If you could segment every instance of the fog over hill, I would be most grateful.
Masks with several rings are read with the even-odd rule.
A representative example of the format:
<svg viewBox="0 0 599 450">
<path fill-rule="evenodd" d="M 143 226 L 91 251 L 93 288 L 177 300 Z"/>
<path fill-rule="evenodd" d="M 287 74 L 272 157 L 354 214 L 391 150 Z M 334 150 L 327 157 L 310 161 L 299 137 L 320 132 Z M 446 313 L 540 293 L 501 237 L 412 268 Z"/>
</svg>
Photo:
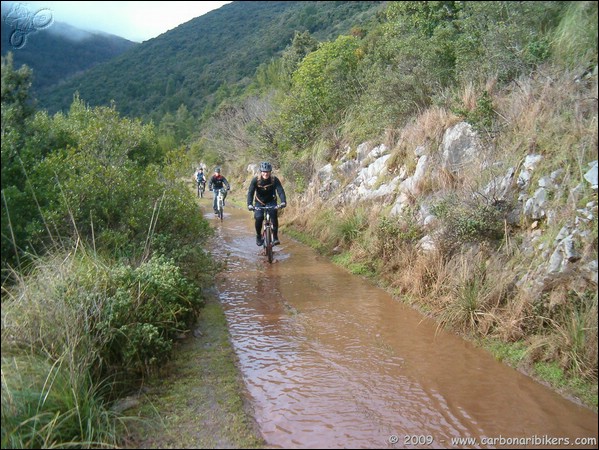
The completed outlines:
<svg viewBox="0 0 599 450">
<path fill-rule="evenodd" d="M 65 23 L 52 21 L 50 17 L 44 20 L 40 27 L 36 28 L 34 20 L 30 23 L 21 19 L 3 4 L 2 11 L 1 53 L 4 58 L 10 51 L 13 56 L 14 66 L 18 68 L 25 64 L 33 70 L 33 79 L 32 90 L 35 97 L 39 96 L 40 92 L 63 83 L 71 77 L 84 72 L 100 63 L 105 62 L 140 44 L 138 44 L 120 37 L 101 32 L 91 32 L 77 28 Z"/>
</svg>

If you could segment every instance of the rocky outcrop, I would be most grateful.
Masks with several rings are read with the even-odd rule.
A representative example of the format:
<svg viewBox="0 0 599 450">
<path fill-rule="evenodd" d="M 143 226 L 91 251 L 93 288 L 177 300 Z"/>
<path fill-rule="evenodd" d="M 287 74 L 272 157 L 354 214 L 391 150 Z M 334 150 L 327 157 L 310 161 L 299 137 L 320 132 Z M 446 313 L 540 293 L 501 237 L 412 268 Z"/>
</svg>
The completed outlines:
<svg viewBox="0 0 599 450">
<path fill-rule="evenodd" d="M 552 239 L 548 239 L 547 233 L 558 228 L 564 219 L 560 207 L 581 201 L 580 194 L 583 186 L 579 185 L 569 190 L 564 180 L 564 168 L 557 168 L 549 173 L 539 173 L 539 167 L 548 167 L 541 154 L 527 154 L 519 167 L 504 167 L 502 172 L 471 194 L 487 199 L 489 204 L 508 209 L 503 211 L 506 223 L 521 235 L 521 251 L 537 263 L 517 281 L 520 288 L 531 290 L 534 296 L 548 289 L 558 281 L 562 282 L 575 279 L 597 286 L 597 252 L 585 251 L 593 246 L 596 238 L 592 232 L 592 222 L 597 222 L 597 201 L 592 201 L 577 210 L 574 218 L 563 224 L 558 234 Z M 457 178 L 470 171 L 501 170 L 485 158 L 485 149 L 478 135 L 468 123 L 461 122 L 446 130 L 439 148 L 431 149 L 421 145 L 412 150 L 417 163 L 410 174 L 405 166 L 391 169 L 388 165 L 392 158 L 390 150 L 383 144 L 370 148 L 368 143 L 360 144 L 355 151 L 347 147 L 338 161 L 325 165 L 318 171 L 313 184 L 313 196 L 334 207 L 369 202 L 391 207 L 387 209 L 389 216 L 400 216 L 408 205 L 418 204 L 418 221 L 425 234 L 418 246 L 423 252 L 436 249 L 436 236 L 440 235 L 439 222 L 431 212 L 433 204 L 450 192 L 431 192 L 423 187 L 431 185 L 433 177 L 442 170 Z M 586 169 L 582 178 L 593 190 L 597 191 L 597 161 L 593 161 Z"/>
</svg>

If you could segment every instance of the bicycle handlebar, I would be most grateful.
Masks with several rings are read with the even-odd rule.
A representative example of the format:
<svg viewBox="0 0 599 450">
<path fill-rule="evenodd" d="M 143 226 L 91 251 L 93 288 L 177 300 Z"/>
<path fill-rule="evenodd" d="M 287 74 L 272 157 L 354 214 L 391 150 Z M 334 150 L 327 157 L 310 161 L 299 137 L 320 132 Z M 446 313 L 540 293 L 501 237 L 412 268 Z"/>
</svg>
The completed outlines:
<svg viewBox="0 0 599 450">
<path fill-rule="evenodd" d="M 273 210 L 280 209 L 280 205 L 276 205 L 274 206 L 255 206 L 254 205 L 253 210 Z"/>
</svg>

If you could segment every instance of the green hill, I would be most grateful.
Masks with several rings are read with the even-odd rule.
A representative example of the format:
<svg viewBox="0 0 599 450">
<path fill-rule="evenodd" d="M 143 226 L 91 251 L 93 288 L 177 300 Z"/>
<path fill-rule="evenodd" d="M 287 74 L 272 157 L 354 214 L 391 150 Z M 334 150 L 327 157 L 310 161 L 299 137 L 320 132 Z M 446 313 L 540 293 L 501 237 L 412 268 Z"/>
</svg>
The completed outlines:
<svg viewBox="0 0 599 450">
<path fill-rule="evenodd" d="M 114 35 L 84 31 L 63 23 L 55 22 L 47 28 L 28 33 L 24 42 L 19 46 L 11 45 L 10 36 L 15 31 L 15 27 L 5 20 L 7 10 L 3 8 L 2 18 L 3 24 L 1 35 L 1 56 L 6 56 L 8 52 L 12 52 L 15 67 L 26 65 L 32 69 L 34 75 L 32 87 L 33 93 L 38 98 L 42 91 L 50 92 L 73 76 L 84 73 L 89 69 L 99 64 L 109 60 L 138 45 L 138 44 Z"/>
<path fill-rule="evenodd" d="M 183 104 L 194 117 L 199 117 L 205 109 L 213 104 L 214 95 L 220 87 L 221 91 L 241 90 L 249 81 L 258 66 L 276 56 L 290 43 L 296 31 L 308 31 L 320 40 L 333 39 L 339 34 L 373 18 L 384 2 L 275 2 L 258 1 L 254 2 L 233 2 L 207 14 L 192 20 L 158 37 L 145 42 L 118 57 L 58 86 L 49 87 L 39 94 L 39 105 L 51 112 L 65 110 L 71 104 L 74 92 L 78 91 L 82 99 L 92 106 L 109 104 L 113 99 L 121 114 L 159 121 L 167 112 L 174 113 Z"/>
</svg>

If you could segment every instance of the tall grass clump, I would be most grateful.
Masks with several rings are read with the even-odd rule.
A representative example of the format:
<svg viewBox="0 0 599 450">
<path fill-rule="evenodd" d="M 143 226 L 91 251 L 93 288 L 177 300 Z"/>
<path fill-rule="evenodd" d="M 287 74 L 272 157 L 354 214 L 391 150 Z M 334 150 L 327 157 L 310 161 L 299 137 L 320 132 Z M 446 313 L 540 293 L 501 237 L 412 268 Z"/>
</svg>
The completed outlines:
<svg viewBox="0 0 599 450">
<path fill-rule="evenodd" d="M 61 356 L 53 363 L 45 356 L 32 354 L 18 356 L 2 357 L 2 448 L 96 448 L 117 446 L 118 429 L 125 419 L 110 409 L 108 404 L 103 399 L 107 386 L 91 380 L 85 364 L 74 365 L 69 363 L 68 355 Z"/>
<path fill-rule="evenodd" d="M 3 447 L 44 448 L 56 446 L 85 448 L 117 445 L 117 431 L 124 420 L 110 409 L 117 399 L 137 386 L 139 382 L 170 356 L 174 337 L 188 330 L 195 322 L 203 300 L 197 289 L 182 276 L 178 267 L 164 257 L 154 257 L 136 267 L 106 262 L 82 246 L 70 252 L 61 252 L 38 260 L 30 275 L 20 277 L 17 284 L 3 289 L 2 322 L 2 437 Z"/>
<path fill-rule="evenodd" d="M 556 63 L 559 63 L 567 68 L 576 68 L 582 60 L 588 63 L 589 68 L 597 64 L 597 60 L 598 6 L 597 2 L 589 1 L 583 1 L 579 2 L 568 2 L 566 10 L 559 25 L 555 30 L 552 45 L 552 55 Z"/>
<path fill-rule="evenodd" d="M 334 225 L 334 239 L 340 244 L 346 246 L 350 246 L 352 242 L 356 241 L 368 226 L 369 214 L 362 209 L 358 208 L 354 210 L 346 210 L 341 217 L 340 216 Z"/>
</svg>

